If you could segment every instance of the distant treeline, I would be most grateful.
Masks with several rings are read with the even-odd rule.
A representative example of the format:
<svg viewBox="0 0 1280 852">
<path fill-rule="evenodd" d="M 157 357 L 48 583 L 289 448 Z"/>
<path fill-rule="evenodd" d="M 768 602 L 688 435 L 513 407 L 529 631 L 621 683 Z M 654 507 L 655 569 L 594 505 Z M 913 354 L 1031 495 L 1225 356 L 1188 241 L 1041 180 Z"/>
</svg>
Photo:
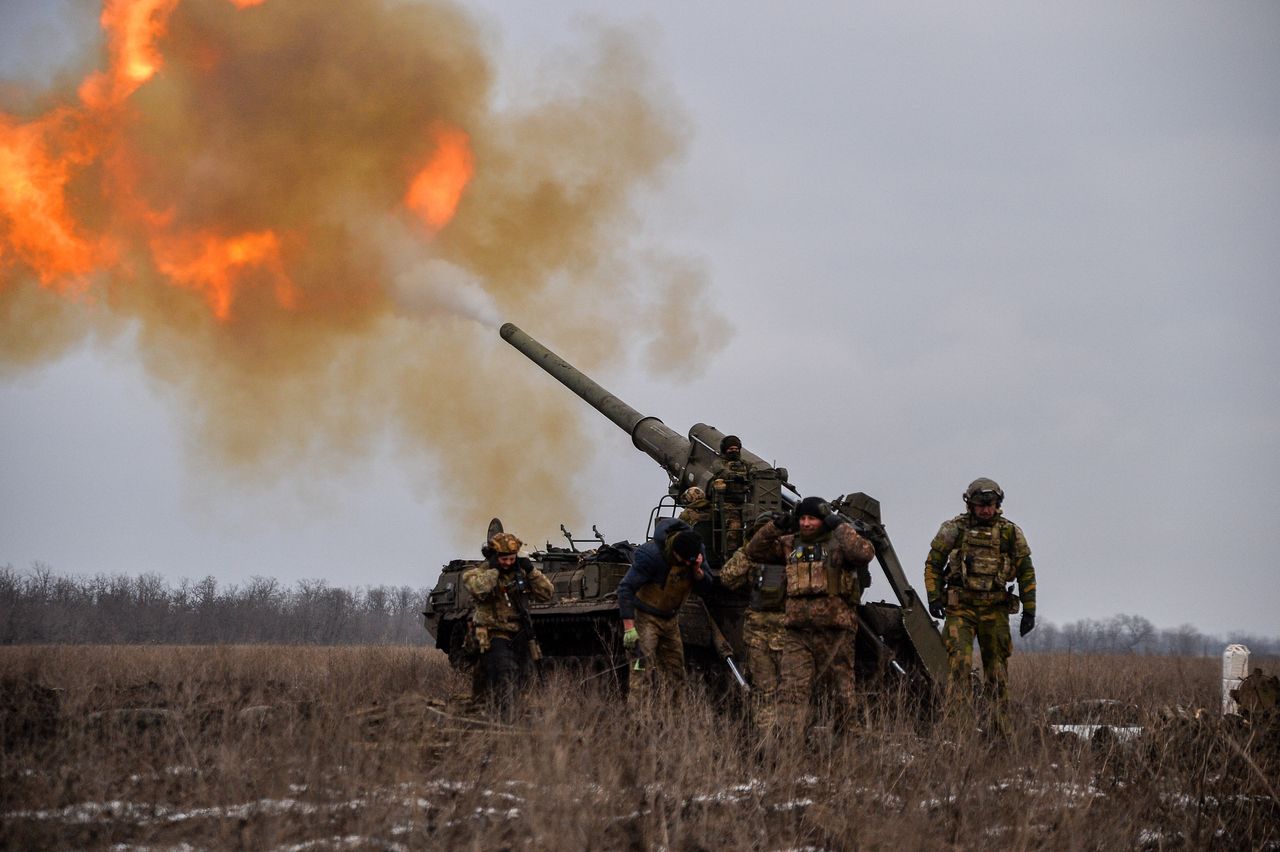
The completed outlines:
<svg viewBox="0 0 1280 852">
<path fill-rule="evenodd" d="M 43 563 L 35 563 L 30 571 L 18 574 L 11 566 L 0 567 L 0 644 L 68 643 L 165 644 L 268 643 L 337 645 L 356 644 L 427 644 L 432 640 L 423 627 L 421 613 L 429 590 L 379 585 L 352 589 L 331 586 L 323 580 L 301 580 L 289 588 L 272 578 L 253 577 L 247 583 L 220 585 L 212 575 L 197 581 L 184 579 L 175 586 L 156 574 L 79 577 L 60 576 Z"/>
<path fill-rule="evenodd" d="M 432 640 L 423 627 L 421 615 L 429 590 L 425 588 L 370 586 L 353 589 L 332 586 L 322 580 L 301 580 L 289 588 L 272 578 L 253 577 L 248 583 L 220 585 L 212 575 L 198 581 L 183 579 L 175 587 L 156 574 L 80 577 L 60 576 L 44 563 L 36 563 L 23 574 L 8 566 L 0 567 L 0 644 L 69 643 L 173 644 L 272 643 L 335 645 L 358 644 L 429 644 Z M 1280 655 L 1280 638 L 1231 633 L 1224 637 L 1202 633 L 1191 624 L 1162 630 L 1140 615 L 1118 615 L 1102 620 L 1083 619 L 1062 626 L 1042 621 L 1032 633 L 1015 641 L 1021 651 L 1093 654 L 1164 654 L 1186 656 L 1216 656 L 1233 641 L 1247 645 L 1254 654 Z"/>
<path fill-rule="evenodd" d="M 1221 654 L 1226 645 L 1236 643 L 1246 645 L 1253 654 L 1280 655 L 1280 638 L 1235 632 L 1222 636 L 1202 633 L 1191 624 L 1161 629 L 1142 616 L 1121 614 L 1103 620 L 1083 619 L 1060 626 L 1050 623 L 1039 623 L 1034 631 L 1016 641 L 1020 650 L 1036 652 L 1197 656 L 1215 656 Z M 1017 620 L 1015 616 L 1012 624 L 1016 628 Z"/>
</svg>

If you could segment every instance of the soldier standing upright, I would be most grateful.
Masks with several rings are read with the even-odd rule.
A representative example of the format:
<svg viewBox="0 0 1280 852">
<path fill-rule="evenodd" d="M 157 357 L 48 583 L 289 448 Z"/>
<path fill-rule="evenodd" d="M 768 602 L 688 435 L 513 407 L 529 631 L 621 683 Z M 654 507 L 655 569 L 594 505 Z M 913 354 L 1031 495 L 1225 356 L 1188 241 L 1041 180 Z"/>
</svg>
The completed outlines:
<svg viewBox="0 0 1280 852">
<path fill-rule="evenodd" d="M 753 722 L 760 733 L 766 736 L 774 731 L 778 722 L 777 705 L 778 692 L 781 685 L 781 658 L 786 630 L 784 609 L 786 588 L 785 568 L 781 565 L 761 565 L 749 560 L 745 546 L 735 552 L 725 563 L 718 576 L 719 585 L 732 591 L 750 593 L 749 602 L 743 625 L 743 641 L 746 648 L 748 673 L 751 683 L 750 702 Z M 747 544 L 771 517 L 766 513 L 756 520 L 746 532 Z"/>
<path fill-rule="evenodd" d="M 785 573 L 784 625 L 779 661 L 780 675 L 777 706 L 778 719 L 794 719 L 805 729 L 809 696 L 819 678 L 831 683 L 836 709 L 843 720 L 855 708 L 854 675 L 855 642 L 858 619 L 856 608 L 869 577 L 868 566 L 875 554 L 874 547 L 819 497 L 806 497 L 798 503 L 793 515 L 779 513 L 749 540 L 745 548 L 746 558 L 763 566 L 782 565 Z"/>
<path fill-rule="evenodd" d="M 670 517 L 657 520 L 653 539 L 635 550 L 631 567 L 620 582 L 617 590 L 619 611 L 624 631 L 624 648 L 635 657 L 629 678 L 629 694 L 636 698 L 650 688 L 654 677 L 661 677 L 673 686 L 684 682 L 683 642 L 679 626 L 678 612 L 692 591 L 709 592 L 713 587 L 713 577 L 706 565 L 706 552 L 701 538 L 684 522 Z"/>
<path fill-rule="evenodd" d="M 743 530 L 744 526 L 743 507 L 748 495 L 750 465 L 741 458 L 741 441 L 736 435 L 727 435 L 721 440 L 718 459 L 712 465 L 711 484 L 725 533 L 725 551 L 721 558 L 726 559 L 743 544 Z"/>
<path fill-rule="evenodd" d="M 1021 529 L 1002 514 L 1003 491 L 997 483 L 987 478 L 974 479 L 962 496 L 968 511 L 942 524 L 926 557 L 924 582 L 931 616 L 945 619 L 944 637 L 949 659 L 951 699 L 966 707 L 973 697 L 969 681 L 972 672 L 973 644 L 976 636 L 980 648 L 986 690 L 993 703 L 993 723 L 999 730 L 1007 730 L 1007 662 L 1012 650 L 1008 615 L 1022 610 L 1019 632 L 1023 637 L 1036 627 L 1035 575 L 1029 546 Z M 1019 594 L 1014 595 L 1011 584 L 1016 580 Z"/>
<path fill-rule="evenodd" d="M 554 592 L 553 584 L 528 558 L 518 555 L 522 543 L 514 534 L 499 532 L 481 549 L 486 561 L 465 570 L 461 581 L 475 600 L 473 626 L 477 648 L 481 656 L 479 674 L 489 698 L 505 717 L 513 712 L 515 695 L 536 650 L 536 644 L 528 614 L 529 598 L 541 601 L 550 600 Z"/>
</svg>

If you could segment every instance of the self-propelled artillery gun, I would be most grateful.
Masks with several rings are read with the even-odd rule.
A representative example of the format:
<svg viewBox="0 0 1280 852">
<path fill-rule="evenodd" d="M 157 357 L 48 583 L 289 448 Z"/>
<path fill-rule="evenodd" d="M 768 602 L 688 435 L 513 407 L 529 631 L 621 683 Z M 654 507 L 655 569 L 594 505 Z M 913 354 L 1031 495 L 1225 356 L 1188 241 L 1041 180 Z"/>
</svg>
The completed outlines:
<svg viewBox="0 0 1280 852">
<path fill-rule="evenodd" d="M 642 415 L 513 324 L 506 323 L 499 332 L 507 342 L 629 435 L 634 446 L 658 463 L 668 474 L 668 487 L 651 514 L 649 535 L 658 516 L 676 514 L 680 497 L 693 485 L 703 490 L 711 502 L 710 519 L 695 526 L 707 544 L 711 566 L 721 565 L 742 542 L 744 529 L 763 514 L 790 511 L 801 497 L 785 468 L 774 466 L 744 446 L 734 463 L 726 465 L 719 451 L 727 434 L 705 423 L 696 423 L 684 437 L 655 417 Z M 576 660 L 602 672 L 624 670 L 616 587 L 628 569 L 634 545 L 625 541 L 608 544 L 598 532 L 592 540 L 577 539 L 566 531 L 567 546 L 546 545 L 528 555 L 552 581 L 556 592 L 551 602 L 530 604 L 531 622 L 545 660 Z M 925 688 L 945 680 L 948 662 L 942 640 L 921 599 L 908 581 L 882 523 L 878 501 L 860 491 L 837 499 L 831 505 L 876 547 L 876 559 L 894 593 L 894 601 L 863 602 L 857 610 L 863 627 L 857 633 L 856 664 L 859 687 L 874 691 L 886 679 L 907 678 L 911 685 Z M 743 654 L 742 625 L 749 598 L 721 589 L 704 600 L 693 595 L 679 614 L 687 659 L 693 665 L 719 672 L 718 660 L 731 650 Z M 448 652 L 455 665 L 464 665 L 463 639 L 473 604 L 461 582 L 461 573 L 477 560 L 463 558 L 447 563 L 430 595 L 423 618 L 438 647 Z"/>
</svg>

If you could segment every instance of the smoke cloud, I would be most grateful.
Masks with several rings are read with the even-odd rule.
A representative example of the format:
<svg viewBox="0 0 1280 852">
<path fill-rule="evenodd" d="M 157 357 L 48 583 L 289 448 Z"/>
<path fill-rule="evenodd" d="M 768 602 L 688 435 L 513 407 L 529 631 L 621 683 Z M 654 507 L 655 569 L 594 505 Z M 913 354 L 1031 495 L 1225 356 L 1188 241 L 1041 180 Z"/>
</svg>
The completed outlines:
<svg viewBox="0 0 1280 852">
<path fill-rule="evenodd" d="M 704 311 L 705 279 L 694 262 L 636 251 L 635 201 L 682 152 L 683 123 L 636 44 L 619 33 L 604 33 L 575 75 L 534 103 L 496 104 L 493 64 L 484 30 L 458 8 L 438 3 L 185 0 L 107 0 L 102 51 L 89 78 L 45 91 L 9 87 L 0 127 L 0 371 L 25 370 L 94 338 L 133 329 L 148 373 L 174 391 L 196 461 L 238 478 L 274 477 L 297 466 L 341 467 L 389 435 L 424 481 L 448 491 L 461 521 L 475 529 L 503 506 L 532 528 L 551 528 L 575 509 L 566 475 L 581 455 L 583 410 L 569 394 L 547 396 L 541 374 L 498 340 L 496 326 L 511 319 L 589 370 L 634 347 L 654 370 L 688 374 L 692 335 L 664 335 L 664 317 L 687 329 L 693 309 Z"/>
</svg>

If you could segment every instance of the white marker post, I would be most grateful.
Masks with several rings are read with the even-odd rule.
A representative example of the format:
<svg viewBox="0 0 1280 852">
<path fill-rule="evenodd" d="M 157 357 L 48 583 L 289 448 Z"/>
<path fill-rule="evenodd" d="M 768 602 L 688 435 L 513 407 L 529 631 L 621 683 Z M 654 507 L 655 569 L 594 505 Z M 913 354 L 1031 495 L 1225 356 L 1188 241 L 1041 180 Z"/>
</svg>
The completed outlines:
<svg viewBox="0 0 1280 852">
<path fill-rule="evenodd" d="M 1237 688 L 1248 673 L 1250 651 L 1245 645 L 1233 644 L 1226 647 L 1223 653 L 1222 680 L 1222 709 L 1223 715 L 1236 715 L 1240 712 L 1237 702 L 1230 697 L 1230 691 Z"/>
</svg>

